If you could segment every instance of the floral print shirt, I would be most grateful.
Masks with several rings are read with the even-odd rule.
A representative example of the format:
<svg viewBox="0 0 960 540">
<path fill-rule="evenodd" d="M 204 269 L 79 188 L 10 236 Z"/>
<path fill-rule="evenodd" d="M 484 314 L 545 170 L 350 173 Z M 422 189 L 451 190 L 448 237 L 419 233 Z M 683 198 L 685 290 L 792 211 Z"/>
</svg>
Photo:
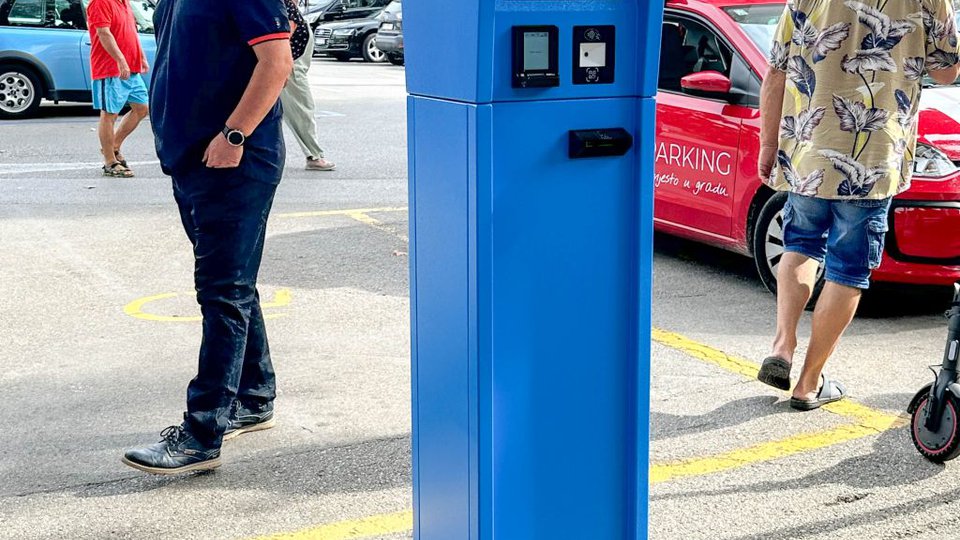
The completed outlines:
<svg viewBox="0 0 960 540">
<path fill-rule="evenodd" d="M 958 63 L 958 37 L 952 0 L 792 0 L 779 24 L 770 57 L 771 66 L 787 73 L 777 170 L 769 181 L 775 189 L 826 199 L 886 199 L 904 191 L 910 187 L 917 141 L 917 120 L 923 75 L 929 70 L 946 69 Z"/>
</svg>

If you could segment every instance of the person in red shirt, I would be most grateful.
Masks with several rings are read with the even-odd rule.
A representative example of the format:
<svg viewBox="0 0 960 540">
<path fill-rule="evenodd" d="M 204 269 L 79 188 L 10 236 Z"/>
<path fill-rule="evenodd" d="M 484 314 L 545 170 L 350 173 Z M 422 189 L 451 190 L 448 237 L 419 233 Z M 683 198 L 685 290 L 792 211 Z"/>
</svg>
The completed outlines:
<svg viewBox="0 0 960 540">
<path fill-rule="evenodd" d="M 141 75 L 150 69 L 139 40 L 136 22 L 129 0 L 91 0 L 86 11 L 91 40 L 91 68 L 94 108 L 101 111 L 98 133 L 104 160 L 103 175 L 109 177 L 128 178 L 134 175 L 120 152 L 122 144 L 148 114 L 148 94 L 146 85 Z M 131 109 L 117 125 L 118 114 L 129 103 Z"/>
</svg>

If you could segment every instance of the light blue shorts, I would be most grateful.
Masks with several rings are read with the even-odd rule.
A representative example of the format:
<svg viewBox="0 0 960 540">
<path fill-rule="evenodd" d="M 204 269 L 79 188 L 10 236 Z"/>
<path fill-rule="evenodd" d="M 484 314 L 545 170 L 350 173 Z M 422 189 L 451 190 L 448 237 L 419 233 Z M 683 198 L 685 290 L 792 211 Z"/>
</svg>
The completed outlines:
<svg viewBox="0 0 960 540">
<path fill-rule="evenodd" d="M 117 77 L 93 81 L 92 93 L 93 101 L 93 108 L 112 114 L 119 114 L 127 103 L 148 104 L 148 93 L 146 85 L 140 74 L 132 74 L 129 79 L 123 80 Z"/>
</svg>

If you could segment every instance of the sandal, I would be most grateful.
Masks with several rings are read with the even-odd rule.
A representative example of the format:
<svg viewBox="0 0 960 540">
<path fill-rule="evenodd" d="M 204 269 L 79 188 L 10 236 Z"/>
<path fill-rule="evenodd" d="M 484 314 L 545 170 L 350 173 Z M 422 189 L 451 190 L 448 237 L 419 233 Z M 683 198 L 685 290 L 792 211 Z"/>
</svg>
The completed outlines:
<svg viewBox="0 0 960 540">
<path fill-rule="evenodd" d="M 791 364 L 784 358 L 777 356 L 771 356 L 764 360 L 758 374 L 758 380 L 768 385 L 785 391 L 790 389 L 790 380 Z"/>
<path fill-rule="evenodd" d="M 102 169 L 102 176 L 116 178 L 130 178 L 134 177 L 134 173 L 118 161 L 108 165 L 104 165 Z"/>
<path fill-rule="evenodd" d="M 117 162 L 125 168 L 129 169 L 128 163 L 122 155 L 119 149 L 118 149 L 114 151 L 115 158 Z"/>
<path fill-rule="evenodd" d="M 790 406 L 794 409 L 801 411 L 811 411 L 819 408 L 824 405 L 842 400 L 847 394 L 845 387 L 841 383 L 832 380 L 825 374 L 821 374 L 822 384 L 818 393 L 814 399 L 800 399 L 791 397 Z"/>
</svg>

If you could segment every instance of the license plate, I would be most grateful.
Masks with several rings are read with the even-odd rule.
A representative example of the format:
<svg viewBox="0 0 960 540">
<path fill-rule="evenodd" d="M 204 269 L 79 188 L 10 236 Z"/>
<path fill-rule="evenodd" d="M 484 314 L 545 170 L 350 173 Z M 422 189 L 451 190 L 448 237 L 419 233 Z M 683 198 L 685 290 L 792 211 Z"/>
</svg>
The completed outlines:
<svg viewBox="0 0 960 540">
<path fill-rule="evenodd" d="M 318 45 L 323 46 L 327 45 L 328 40 L 324 38 L 320 38 L 318 41 Z"/>
</svg>

